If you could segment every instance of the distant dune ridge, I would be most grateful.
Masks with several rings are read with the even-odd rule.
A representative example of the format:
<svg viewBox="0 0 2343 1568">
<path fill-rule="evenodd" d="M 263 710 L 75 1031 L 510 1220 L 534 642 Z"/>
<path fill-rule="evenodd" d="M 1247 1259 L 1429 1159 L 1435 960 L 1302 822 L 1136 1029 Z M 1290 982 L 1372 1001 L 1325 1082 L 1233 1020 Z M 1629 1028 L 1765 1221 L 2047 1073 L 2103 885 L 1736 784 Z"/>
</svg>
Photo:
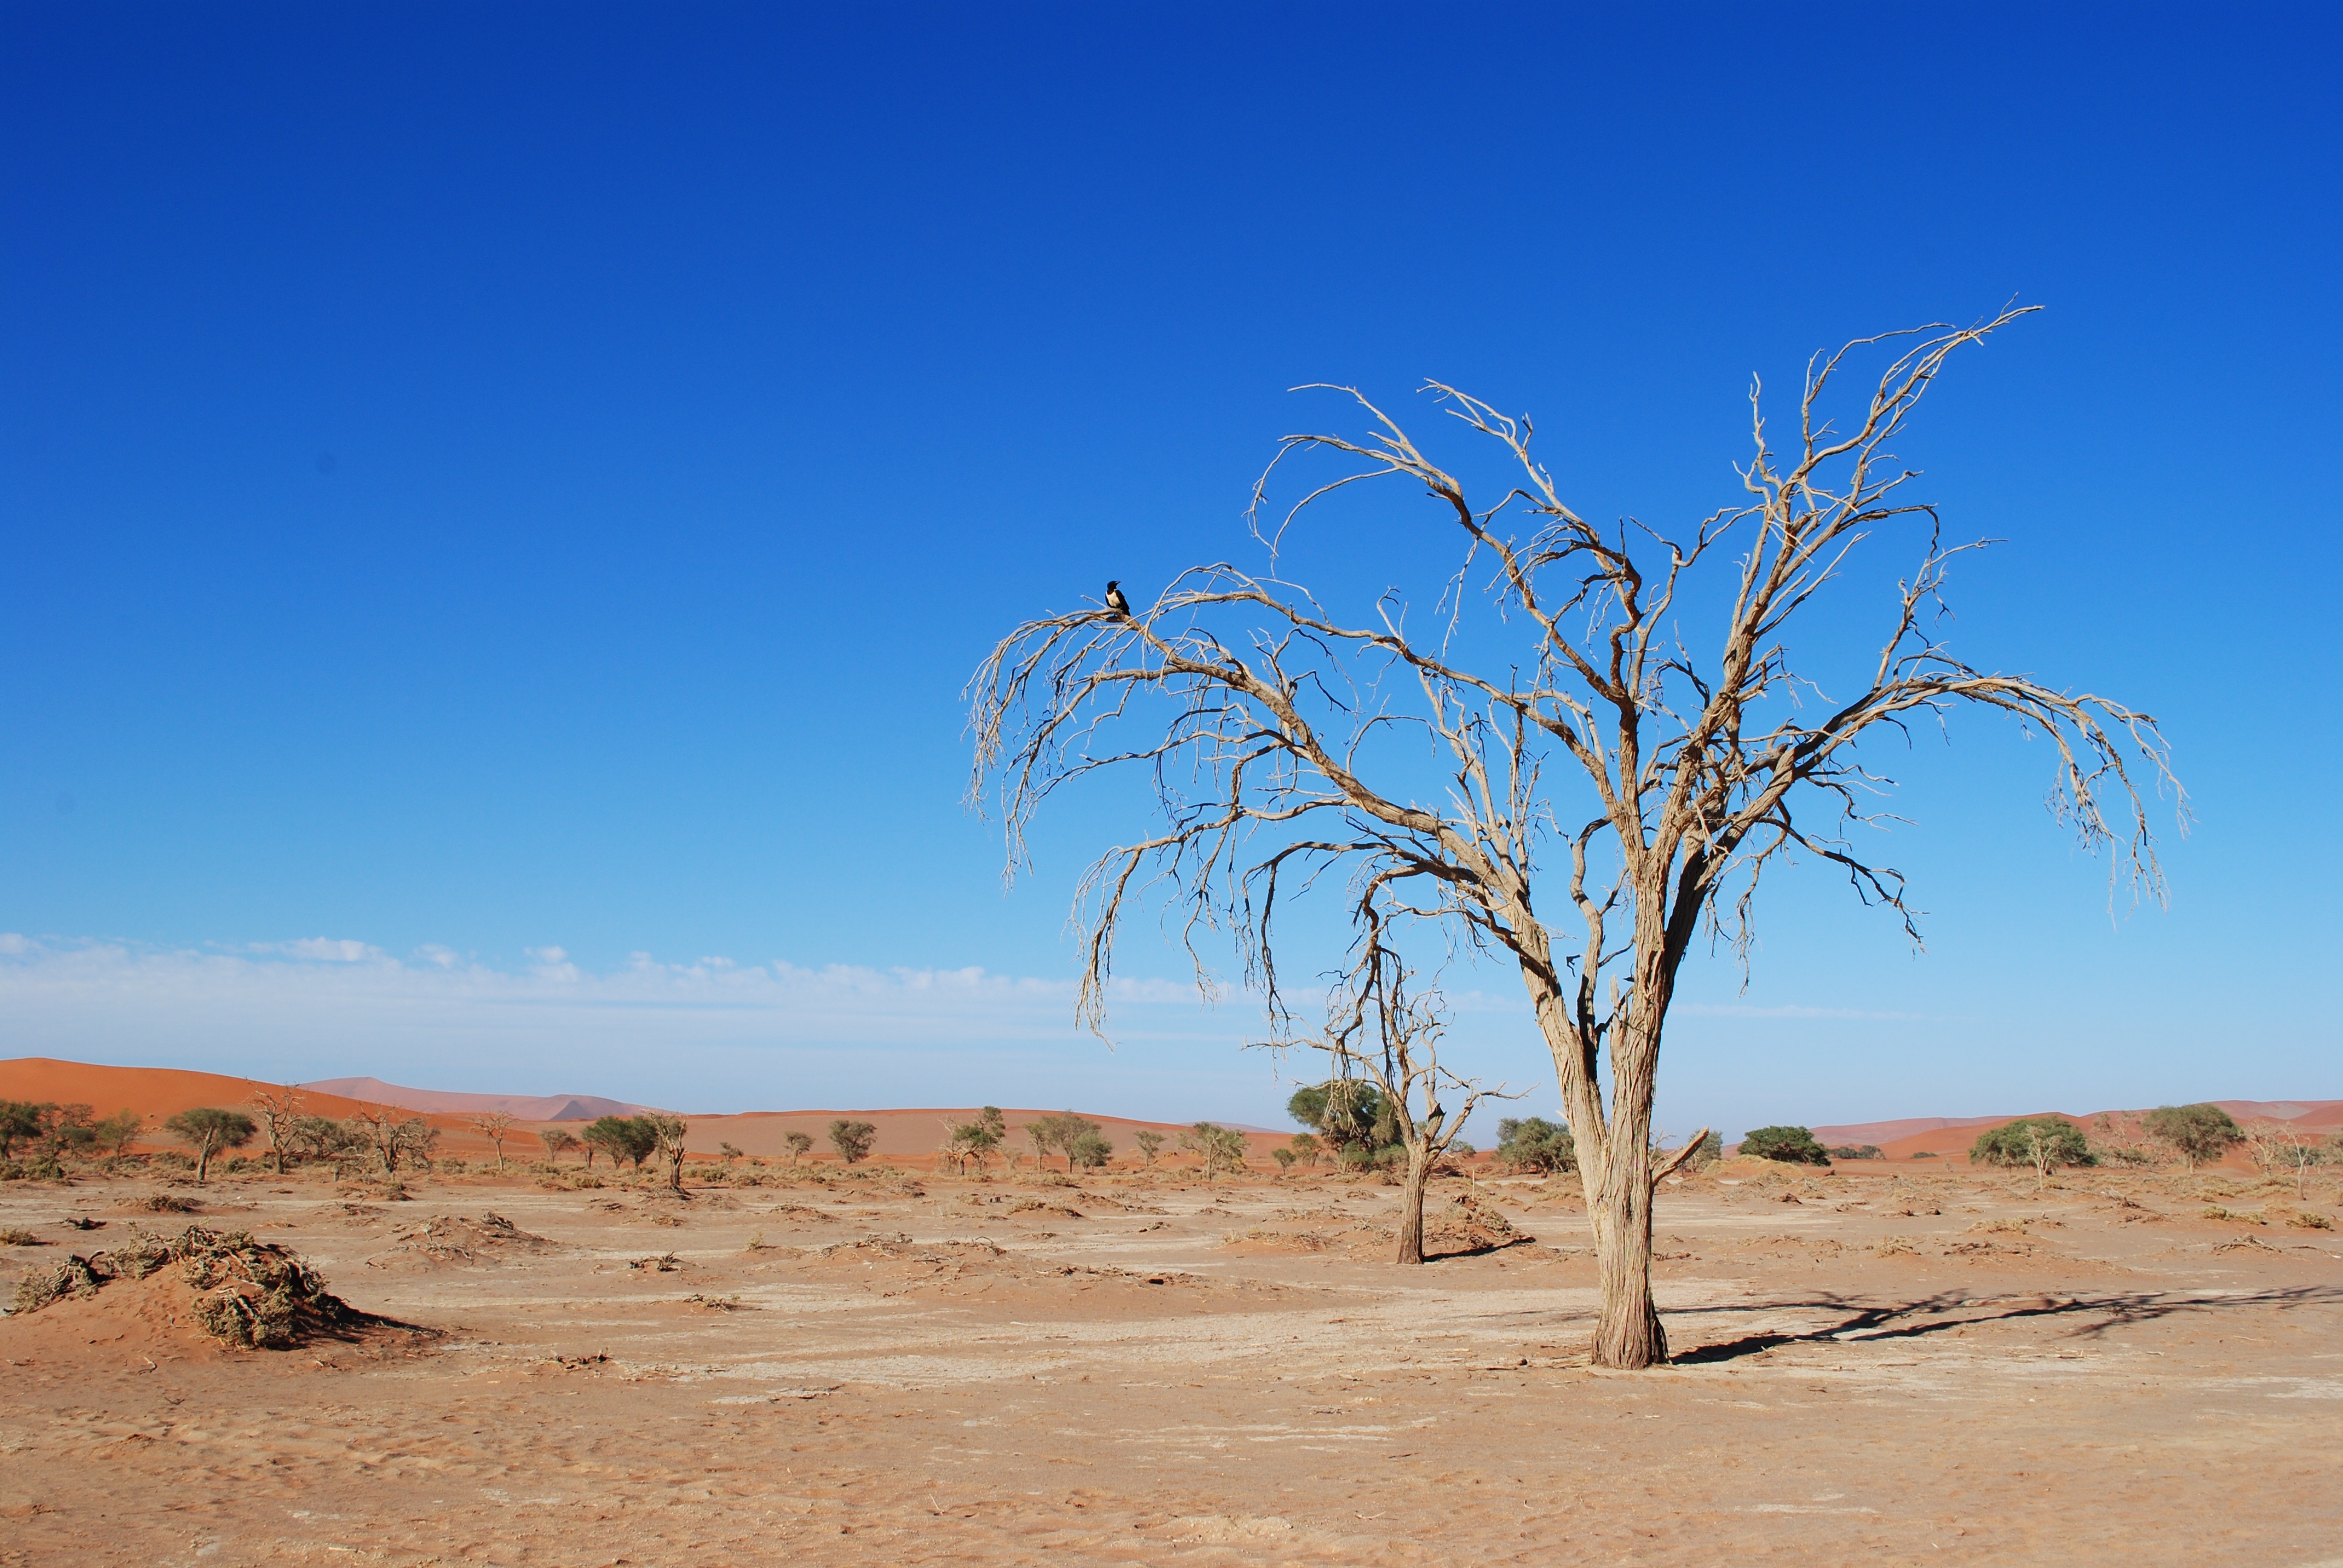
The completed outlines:
<svg viewBox="0 0 2343 1568">
<path fill-rule="evenodd" d="M 442 1130 L 441 1151 L 474 1155 L 489 1150 L 471 1119 L 501 1111 L 517 1123 L 508 1155 L 533 1148 L 530 1129 L 643 1112 L 647 1107 L 590 1095 L 497 1095 L 413 1089 L 359 1076 L 300 1084 L 309 1113 L 344 1118 L 367 1107 L 392 1107 L 420 1114 Z M 112 1067 L 39 1058 L 0 1060 L 0 1099 L 90 1104 L 101 1116 L 126 1107 L 156 1121 L 194 1106 L 237 1106 L 267 1083 L 252 1080 L 174 1069 Z M 872 1110 L 809 1110 L 689 1115 L 693 1157 L 712 1153 L 727 1142 L 745 1154 L 785 1158 L 789 1132 L 804 1132 L 827 1151 L 829 1122 L 840 1116 L 874 1123 L 876 1157 L 901 1160 L 932 1155 L 943 1141 L 947 1124 L 970 1118 L 973 1106 Z M 1924 1153 L 1959 1157 L 1981 1131 L 2017 1118 L 2006 1115 L 1966 1118 L 1912 1118 L 1810 1129 L 1825 1146 L 1875 1144 L 1889 1161 Z M 2261 1101 L 2214 1101 L 2243 1122 L 2278 1122 L 2318 1136 L 2343 1130 L 2343 1100 Z M 1151 1129 L 1174 1135 L 1182 1124 L 1093 1115 L 1120 1153 L 1129 1155 L 1136 1131 Z M 1262 1160 L 1292 1135 L 1226 1121 L 1221 1124 L 1246 1132 L 1252 1158 Z M 1004 1107 L 1014 1149 L 1024 1148 L 1018 1130 L 1047 1111 Z M 2048 1111 L 2087 1127 L 2100 1111 L 2082 1115 Z"/>
<path fill-rule="evenodd" d="M 427 1112 L 474 1115 L 501 1111 L 521 1121 L 538 1122 L 590 1121 L 603 1116 L 633 1116 L 655 1108 L 589 1095 L 518 1096 L 424 1090 L 391 1084 L 369 1076 L 305 1082 L 297 1086 L 305 1091 Z"/>
<path fill-rule="evenodd" d="M 499 1110 L 516 1119 L 506 1153 L 525 1155 L 535 1146 L 532 1132 L 539 1128 L 610 1114 L 637 1114 L 648 1108 L 599 1097 L 493 1095 L 410 1089 L 363 1076 L 296 1085 L 308 1097 L 304 1111 L 340 1119 L 368 1108 L 390 1107 L 419 1114 L 442 1131 L 438 1152 L 477 1157 L 491 1148 L 472 1119 Z M 90 1104 L 101 1116 L 126 1107 L 150 1118 L 150 1126 L 176 1111 L 196 1106 L 238 1107 L 257 1090 L 278 1087 L 260 1081 L 174 1069 L 115 1067 L 37 1058 L 0 1060 L 0 1099 Z M 791 1131 L 809 1135 L 818 1155 L 829 1151 L 828 1126 L 837 1118 L 868 1121 L 874 1126 L 873 1156 L 883 1159 L 916 1159 L 932 1155 L 946 1138 L 946 1124 L 971 1118 L 976 1106 L 872 1110 L 812 1110 L 689 1115 L 692 1156 L 712 1158 L 726 1142 L 748 1155 L 786 1159 Z M 1095 1115 L 1109 1140 L 1126 1156 L 1133 1148 L 1133 1134 L 1145 1128 L 1163 1132 L 1168 1144 L 1183 1125 Z M 1004 1108 L 1014 1150 L 1025 1151 L 1019 1129 L 1053 1109 Z M 1292 1134 L 1242 1128 L 1257 1160 Z M 172 1141 L 151 1131 L 136 1148 L 168 1148 Z"/>
<path fill-rule="evenodd" d="M 1859 1124 L 1812 1127 L 1812 1134 L 1826 1147 L 1875 1145 L 1887 1159 L 1907 1158 L 1923 1150 L 1942 1154 L 1963 1154 L 1981 1131 L 2019 1119 L 2017 1114 L 1967 1118 L 1911 1118 Z M 2299 1131 L 2321 1135 L 2343 1129 L 2343 1100 L 2271 1101 L 2227 1100 L 2212 1101 L 2242 1122 L 2279 1122 Z M 2083 1115 L 2056 1111 L 2035 1111 L 2021 1114 L 2057 1116 L 2087 1129 L 2094 1118 L 2101 1114 L 2127 1115 L 2129 1111 L 2098 1111 Z"/>
</svg>

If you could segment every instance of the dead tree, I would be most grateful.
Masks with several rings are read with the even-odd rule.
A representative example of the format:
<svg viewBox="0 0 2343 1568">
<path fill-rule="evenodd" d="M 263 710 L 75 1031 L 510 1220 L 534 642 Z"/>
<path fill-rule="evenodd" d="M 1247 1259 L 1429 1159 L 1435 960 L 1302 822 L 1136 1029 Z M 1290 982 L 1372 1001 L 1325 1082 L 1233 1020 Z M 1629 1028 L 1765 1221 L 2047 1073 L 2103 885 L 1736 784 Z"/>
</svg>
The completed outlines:
<svg viewBox="0 0 2343 1568">
<path fill-rule="evenodd" d="M 2307 1201 L 2310 1170 L 2328 1162 L 2335 1147 L 2321 1137 L 2268 1120 L 2246 1125 L 2244 1132 L 2250 1159 L 2264 1176 L 2275 1180 L 2291 1179 L 2297 1186 L 2298 1201 Z"/>
<path fill-rule="evenodd" d="M 498 1173 L 503 1173 L 505 1167 L 503 1146 L 515 1122 L 513 1116 L 501 1111 L 479 1114 L 468 1119 L 468 1126 L 492 1142 L 496 1156 Z"/>
<path fill-rule="evenodd" d="M 685 1161 L 688 1122 L 683 1117 L 657 1112 L 648 1112 L 639 1119 L 653 1135 L 656 1154 L 667 1164 L 669 1186 L 676 1192 L 682 1192 L 681 1169 Z"/>
<path fill-rule="evenodd" d="M 247 1099 L 246 1105 L 255 1112 L 265 1129 L 277 1174 L 285 1176 L 287 1148 L 293 1130 L 303 1115 L 304 1094 L 297 1086 L 287 1085 L 257 1088 Z"/>
<path fill-rule="evenodd" d="M 1156 829 L 1095 861 L 1076 900 L 1088 947 L 1078 1015 L 1100 1028 L 1121 920 L 1158 877 L 1184 908 L 1183 933 L 1207 980 L 1199 939 L 1225 927 L 1273 1019 L 1286 1014 L 1275 957 L 1277 900 L 1338 865 L 1382 878 L 1465 942 L 1517 968 L 1554 1061 L 1584 1176 L 1603 1294 L 1595 1362 L 1638 1368 L 1666 1357 L 1651 1293 L 1651 1116 L 1661 1040 L 1682 961 L 1704 930 L 1747 959 L 1755 890 L 1766 869 L 1800 852 L 1832 865 L 1918 937 L 1902 877 L 1850 841 L 1890 782 L 1865 768 L 1860 749 L 1966 707 L 2004 715 L 2050 739 L 2056 768 L 2052 809 L 2087 847 L 2116 845 L 2115 874 L 2161 895 L 2143 789 L 2173 782 L 2154 720 L 2116 701 L 1967 664 L 1938 638 L 1939 591 L 1964 546 L 1942 545 L 1934 509 L 1904 495 L 1912 477 L 1887 449 L 1951 353 L 2012 320 L 2010 310 L 1985 324 L 1864 339 L 1808 365 L 1793 440 L 1777 453 L 1751 390 L 1755 450 L 1740 475 L 1745 495 L 1676 539 L 1632 523 L 1604 530 L 1574 513 L 1533 451 L 1531 425 L 1438 383 L 1429 388 L 1447 413 L 1492 443 L 1509 477 L 1484 500 L 1354 390 L 1371 434 L 1291 436 L 1255 487 L 1254 534 L 1271 551 L 1266 576 L 1222 563 L 1184 571 L 1143 611 L 1091 607 L 1021 625 L 983 661 L 970 685 L 976 799 L 991 796 L 1005 822 L 1012 872 L 1035 812 L 1061 788 L 1106 769 L 1151 771 L 1161 811 Z M 1275 572 L 1280 541 L 1346 486 L 1379 477 L 1423 487 L 1459 553 L 1423 625 L 1394 588 L 1366 618 L 1347 621 Z M 1831 699 L 1793 666 L 1788 638 L 1863 538 L 1893 524 L 1916 528 L 1926 541 L 1888 608 L 1878 648 Z M 1328 453 L 1353 466 L 1313 483 L 1272 528 L 1264 498 L 1282 462 Z M 1886 344 L 1895 356 L 1839 429 L 1825 407 L 1849 358 Z"/>
<path fill-rule="evenodd" d="M 1329 1018 L 1323 1033 L 1295 1042 L 1327 1053 L 1337 1081 L 1363 1075 L 1377 1087 L 1394 1121 L 1406 1158 L 1395 1262 L 1423 1264 L 1425 1189 L 1438 1162 L 1484 1098 L 1508 1098 L 1502 1090 L 1487 1091 L 1443 1066 L 1438 1054 L 1446 1022 L 1435 997 L 1412 989 L 1410 968 L 1388 941 L 1382 919 L 1370 908 L 1361 917 L 1365 931 L 1357 962 L 1330 992 Z M 1443 1085 L 1463 1097 L 1453 1121 L 1442 1100 Z M 1280 1151 L 1289 1162 L 1295 1155 L 1290 1149 Z"/>
</svg>

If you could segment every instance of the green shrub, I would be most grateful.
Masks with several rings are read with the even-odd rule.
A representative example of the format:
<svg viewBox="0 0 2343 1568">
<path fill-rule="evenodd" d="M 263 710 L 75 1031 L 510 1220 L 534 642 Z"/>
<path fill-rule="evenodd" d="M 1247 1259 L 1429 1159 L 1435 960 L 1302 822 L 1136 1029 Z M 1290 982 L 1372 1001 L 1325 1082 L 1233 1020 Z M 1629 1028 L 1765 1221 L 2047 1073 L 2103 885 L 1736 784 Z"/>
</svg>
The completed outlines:
<svg viewBox="0 0 2343 1568">
<path fill-rule="evenodd" d="M 214 1154 L 244 1147 L 258 1133 L 257 1126 L 250 1117 L 238 1111 L 214 1107 L 186 1109 L 165 1121 L 164 1128 L 196 1150 L 196 1165 L 198 1185 L 206 1180 L 209 1162 Z"/>
<path fill-rule="evenodd" d="M 2083 1130 L 2058 1117 L 2020 1118 L 1981 1133 L 1973 1143 L 1968 1157 L 1976 1164 L 2036 1168 L 2046 1172 L 2050 1169 L 2090 1165 L 2094 1159 Z"/>
<path fill-rule="evenodd" d="M 1806 1127 L 1777 1125 L 1753 1130 L 1743 1138 L 1738 1151 L 1742 1156 L 1790 1163 L 1823 1166 L 1829 1164 L 1830 1152 L 1818 1143 Z"/>
<path fill-rule="evenodd" d="M 1494 1153 L 1498 1164 L 1507 1170 L 1514 1171 L 1568 1172 L 1576 1168 L 1572 1134 L 1567 1127 L 1539 1117 L 1503 1120 L 1498 1122 L 1499 1141 Z"/>
<path fill-rule="evenodd" d="M 1340 1079 L 1298 1090 L 1288 1101 L 1288 1113 L 1292 1119 L 1337 1147 L 1363 1143 L 1372 1148 L 1388 1140 L 1376 1138 L 1377 1128 L 1389 1118 L 1380 1092 L 1373 1084 L 1355 1079 Z"/>
<path fill-rule="evenodd" d="M 2160 1107 L 2142 1118 L 2142 1129 L 2151 1137 L 2173 1149 L 2191 1169 L 2199 1161 L 2217 1160 L 2224 1151 L 2246 1139 L 2243 1131 L 2226 1111 L 2207 1102 L 2177 1107 Z"/>
<path fill-rule="evenodd" d="M 876 1130 L 872 1122 L 833 1119 L 830 1125 L 829 1137 L 843 1161 L 850 1167 L 867 1158 L 876 1140 Z"/>
<path fill-rule="evenodd" d="M 1833 1160 L 1862 1161 L 1883 1159 L 1885 1154 L 1877 1145 L 1835 1145 L 1827 1151 Z"/>
</svg>

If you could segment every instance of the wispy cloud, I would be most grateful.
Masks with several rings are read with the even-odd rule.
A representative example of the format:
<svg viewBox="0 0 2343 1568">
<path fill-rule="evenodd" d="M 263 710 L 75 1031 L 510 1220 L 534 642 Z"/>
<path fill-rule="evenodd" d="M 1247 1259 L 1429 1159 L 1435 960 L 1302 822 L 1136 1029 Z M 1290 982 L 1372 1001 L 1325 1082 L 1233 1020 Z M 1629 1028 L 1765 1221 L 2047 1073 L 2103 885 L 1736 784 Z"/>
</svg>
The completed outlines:
<svg viewBox="0 0 2343 1568">
<path fill-rule="evenodd" d="M 380 949 L 361 941 L 315 937 L 272 943 L 249 944 L 246 950 L 257 953 L 279 954 L 296 959 L 314 961 L 348 963 L 382 960 L 387 957 Z"/>
<path fill-rule="evenodd" d="M 679 963 L 640 953 L 607 973 L 587 970 L 558 945 L 528 950 L 523 965 L 502 969 L 434 945 L 401 959 L 363 941 L 317 937 L 191 950 L 0 934 L 0 1055 L 67 1056 L 283 1076 L 434 1074 L 471 1083 L 485 1070 L 513 1077 L 520 1089 L 558 1079 L 568 1088 L 621 1093 L 668 1074 L 711 1084 L 772 1077 L 819 1060 L 847 1063 L 863 1098 L 881 1081 L 900 1098 L 935 1082 L 920 1067 L 878 1067 L 873 1051 L 928 1062 L 1044 1054 L 1113 1060 L 1073 1023 L 1073 982 L 963 969 L 809 967 L 706 956 Z M 1143 978 L 1114 981 L 1111 996 L 1124 1066 L 1161 1051 L 1201 1060 L 1206 1079 L 1236 1064 L 1252 1014 L 1202 1006 L 1192 986 Z"/>
<path fill-rule="evenodd" d="M 1707 1017 L 1908 1021 L 1919 1021 L 1924 1015 L 1906 1012 L 1811 1006 L 1792 1004 L 1765 1006 L 1736 1004 L 1681 1003 L 1675 1011 Z"/>
</svg>

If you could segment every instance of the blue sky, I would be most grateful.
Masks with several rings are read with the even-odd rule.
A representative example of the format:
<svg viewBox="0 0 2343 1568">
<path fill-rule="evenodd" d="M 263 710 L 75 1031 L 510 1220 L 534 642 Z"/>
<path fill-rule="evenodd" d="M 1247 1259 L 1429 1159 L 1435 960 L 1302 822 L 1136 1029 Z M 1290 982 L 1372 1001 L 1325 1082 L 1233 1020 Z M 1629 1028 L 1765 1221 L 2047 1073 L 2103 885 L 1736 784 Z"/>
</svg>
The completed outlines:
<svg viewBox="0 0 2343 1568">
<path fill-rule="evenodd" d="M 1133 824 L 1107 792 L 1048 819 L 1034 871 L 1003 894 L 998 838 L 963 810 L 962 683 L 990 640 L 1023 617 L 1242 550 L 1245 492 L 1282 433 L 1342 418 L 1287 387 L 1345 381 L 1401 407 L 1429 376 L 1536 415 L 1549 460 L 1582 514 L 1680 524 L 1733 498 L 1751 374 L 1785 387 L 1817 347 L 2019 299 L 2047 307 L 1956 366 L 1900 447 L 1956 532 L 2008 540 L 1955 578 L 1958 648 L 1975 660 L 2122 697 L 2164 719 L 2199 822 L 2167 846 L 2173 907 L 2110 920 L 2103 875 L 2046 821 L 2043 749 L 1982 723 L 1912 753 L 1894 849 L 1929 915 L 1926 957 L 1819 875 L 1778 884 L 1748 988 L 1722 962 L 1690 975 L 1664 1068 L 1663 1121 L 1684 1126 L 2343 1093 L 2332 991 L 2337 529 L 2338 23 L 2325 8 L 1534 8 L 680 7 L 7 7 L 0 16 L 0 1050 L 308 1078 L 361 1072 L 452 1088 L 601 1092 L 697 1108 L 995 1101 L 1272 1121 L 1284 1092 L 1241 999 L 1201 1010 L 1149 931 L 1126 952 L 1113 1053 L 1071 1030 L 1064 911 L 1080 864 Z M 1486 974 L 1458 1025 L 1476 1068 L 1551 1111 L 1552 1081 L 1504 975 Z M 1358 604 L 1385 586 L 1401 511 L 1372 508 L 1316 587 Z"/>
</svg>

